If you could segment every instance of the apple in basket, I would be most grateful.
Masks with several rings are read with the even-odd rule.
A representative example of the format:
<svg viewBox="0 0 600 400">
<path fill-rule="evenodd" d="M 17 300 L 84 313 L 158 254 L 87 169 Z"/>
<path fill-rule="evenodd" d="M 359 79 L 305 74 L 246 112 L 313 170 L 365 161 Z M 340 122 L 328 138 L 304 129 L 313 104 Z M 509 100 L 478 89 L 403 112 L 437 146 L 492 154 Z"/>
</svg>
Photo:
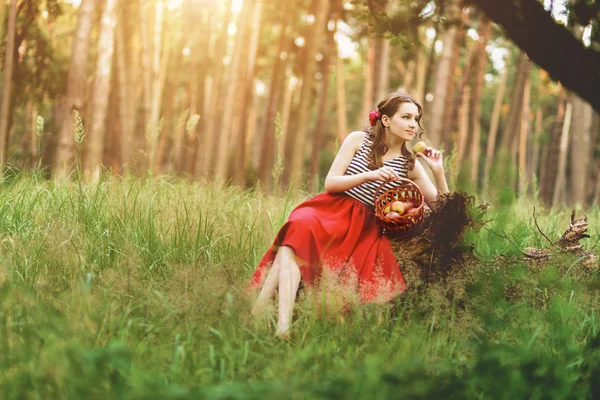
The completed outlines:
<svg viewBox="0 0 600 400">
<path fill-rule="evenodd" d="M 394 211 L 391 211 L 385 214 L 386 219 L 387 218 L 392 219 L 397 219 L 401 217 L 401 214 L 398 213 Z"/>
<path fill-rule="evenodd" d="M 391 211 L 397 212 L 397 213 L 401 215 L 404 214 L 406 207 L 405 203 L 404 203 L 400 201 L 393 201 L 391 205 Z"/>
<path fill-rule="evenodd" d="M 386 206 L 383 211 L 384 215 L 386 215 L 393 211 L 401 215 L 405 212 L 406 205 L 402 202 L 398 201 L 394 201 Z"/>
</svg>

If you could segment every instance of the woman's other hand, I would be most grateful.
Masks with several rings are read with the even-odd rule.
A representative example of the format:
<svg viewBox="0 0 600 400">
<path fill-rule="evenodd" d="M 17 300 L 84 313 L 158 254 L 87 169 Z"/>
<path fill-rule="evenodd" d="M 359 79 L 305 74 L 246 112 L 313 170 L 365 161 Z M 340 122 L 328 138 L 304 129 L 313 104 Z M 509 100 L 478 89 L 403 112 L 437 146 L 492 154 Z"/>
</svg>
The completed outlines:
<svg viewBox="0 0 600 400">
<path fill-rule="evenodd" d="M 368 177 L 369 181 L 385 181 L 390 180 L 394 181 L 400 179 L 400 177 L 393 168 L 385 166 L 378 169 L 368 172 Z"/>
<path fill-rule="evenodd" d="M 415 155 L 424 161 L 429 167 L 433 173 L 443 172 L 443 160 L 442 155 L 440 151 L 432 148 L 428 146 L 422 153 L 420 152 Z"/>
</svg>

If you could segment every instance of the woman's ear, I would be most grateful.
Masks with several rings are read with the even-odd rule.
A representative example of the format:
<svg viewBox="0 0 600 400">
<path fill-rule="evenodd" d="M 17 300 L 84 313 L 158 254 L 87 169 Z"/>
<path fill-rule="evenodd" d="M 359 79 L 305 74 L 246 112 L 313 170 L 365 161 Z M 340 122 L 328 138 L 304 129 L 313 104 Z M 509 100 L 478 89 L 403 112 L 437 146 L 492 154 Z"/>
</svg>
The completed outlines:
<svg viewBox="0 0 600 400">
<path fill-rule="evenodd" d="M 387 115 L 383 115 L 381 119 L 381 120 L 384 125 L 384 127 L 388 127 L 390 123 L 390 120 L 388 116 Z"/>
</svg>

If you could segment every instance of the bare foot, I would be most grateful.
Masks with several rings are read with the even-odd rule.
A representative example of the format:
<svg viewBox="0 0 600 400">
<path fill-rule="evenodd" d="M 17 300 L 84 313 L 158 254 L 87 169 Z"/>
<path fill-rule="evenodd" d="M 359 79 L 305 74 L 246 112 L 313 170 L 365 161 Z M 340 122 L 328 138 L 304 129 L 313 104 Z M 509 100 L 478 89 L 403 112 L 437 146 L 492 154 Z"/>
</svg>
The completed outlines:
<svg viewBox="0 0 600 400">
<path fill-rule="evenodd" d="M 289 330 L 289 329 L 282 330 L 278 328 L 275 334 L 275 336 L 285 340 L 288 341 L 291 339 L 291 334 Z"/>
</svg>

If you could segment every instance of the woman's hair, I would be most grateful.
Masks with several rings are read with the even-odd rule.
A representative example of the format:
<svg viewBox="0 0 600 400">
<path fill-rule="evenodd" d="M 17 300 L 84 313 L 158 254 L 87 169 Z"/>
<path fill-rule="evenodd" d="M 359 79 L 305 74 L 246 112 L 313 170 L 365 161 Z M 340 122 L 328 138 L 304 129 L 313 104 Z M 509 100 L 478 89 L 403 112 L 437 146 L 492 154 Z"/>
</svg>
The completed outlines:
<svg viewBox="0 0 600 400">
<path fill-rule="evenodd" d="M 385 127 L 381 119 L 382 115 L 387 115 L 390 119 L 396 113 L 402 104 L 407 103 L 412 103 L 418 108 L 418 115 L 416 119 L 421 129 L 420 121 L 422 114 L 422 106 L 414 99 L 407 95 L 399 93 L 392 93 L 380 102 L 377 107 L 379 115 L 374 125 L 367 128 L 366 131 L 370 136 L 373 143 L 368 156 L 369 164 L 369 168 L 373 169 L 377 169 L 383 166 L 382 158 L 387 152 L 389 148 L 386 143 L 386 138 Z M 408 169 L 413 170 L 416 159 L 415 155 L 406 148 L 406 143 L 403 143 L 401 149 L 402 155 L 406 156 L 408 160 Z M 419 139 L 423 133 L 420 131 Z"/>
</svg>

